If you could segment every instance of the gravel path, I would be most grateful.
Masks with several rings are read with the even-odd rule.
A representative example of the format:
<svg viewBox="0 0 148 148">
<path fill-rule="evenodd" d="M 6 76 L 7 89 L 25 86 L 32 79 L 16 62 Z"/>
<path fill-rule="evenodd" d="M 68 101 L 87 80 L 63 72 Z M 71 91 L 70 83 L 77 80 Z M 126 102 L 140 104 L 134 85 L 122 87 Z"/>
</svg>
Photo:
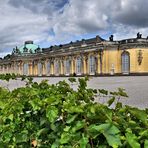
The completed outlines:
<svg viewBox="0 0 148 148">
<path fill-rule="evenodd" d="M 112 91 L 116 91 L 118 87 L 126 89 L 126 91 L 129 96 L 129 98 L 125 99 L 123 99 L 122 103 L 126 104 L 142 108 L 148 108 L 148 76 L 122 76 L 118 77 L 91 77 L 89 82 L 88 83 L 88 87 L 94 88 L 105 89 Z M 20 87 L 24 85 L 24 82 L 22 82 L 19 80 L 16 81 L 12 80 L 8 83 L 5 82 L 0 80 L 0 85 L 6 87 L 11 90 L 15 88 Z M 44 77 L 40 78 L 34 78 L 34 81 L 40 82 L 44 79 L 50 80 L 49 81 L 50 84 L 54 84 L 61 80 L 67 80 L 68 78 L 61 77 L 63 78 L 57 77 Z M 78 86 L 76 85 L 72 86 L 75 88 Z"/>
</svg>

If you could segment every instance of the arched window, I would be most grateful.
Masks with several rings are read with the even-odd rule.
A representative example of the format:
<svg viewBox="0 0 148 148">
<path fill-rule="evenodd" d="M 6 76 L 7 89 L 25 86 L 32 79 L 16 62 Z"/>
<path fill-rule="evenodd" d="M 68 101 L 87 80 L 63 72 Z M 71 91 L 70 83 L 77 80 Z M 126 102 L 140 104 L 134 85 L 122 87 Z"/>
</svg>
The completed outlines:
<svg viewBox="0 0 148 148">
<path fill-rule="evenodd" d="M 130 56 L 128 52 L 123 52 L 121 56 L 122 69 L 122 73 L 125 74 L 129 74 L 130 70 Z"/>
<path fill-rule="evenodd" d="M 54 69 L 55 75 L 59 75 L 60 73 L 60 62 L 59 61 L 55 61 L 54 66 L 55 71 Z"/>
<path fill-rule="evenodd" d="M 28 63 L 24 63 L 23 68 L 23 73 L 24 75 L 28 75 Z"/>
<path fill-rule="evenodd" d="M 16 72 L 18 75 L 19 71 L 19 63 L 16 63 Z M 8 66 L 8 72 L 9 70 L 9 64 Z"/>
<path fill-rule="evenodd" d="M 77 58 L 77 63 L 76 70 L 77 74 L 81 74 L 82 70 L 82 61 L 80 57 Z"/>
<path fill-rule="evenodd" d="M 65 64 L 65 74 L 70 74 L 71 63 L 70 59 L 66 59 Z"/>
<path fill-rule="evenodd" d="M 46 65 L 46 74 L 49 75 L 50 75 L 50 61 L 48 61 Z"/>
<path fill-rule="evenodd" d="M 38 75 L 41 76 L 42 74 L 42 65 L 40 61 L 38 64 Z"/>
<path fill-rule="evenodd" d="M 95 61 L 95 57 L 91 55 L 89 58 L 89 73 L 91 74 L 95 74 L 95 65 L 96 67 Z"/>
</svg>

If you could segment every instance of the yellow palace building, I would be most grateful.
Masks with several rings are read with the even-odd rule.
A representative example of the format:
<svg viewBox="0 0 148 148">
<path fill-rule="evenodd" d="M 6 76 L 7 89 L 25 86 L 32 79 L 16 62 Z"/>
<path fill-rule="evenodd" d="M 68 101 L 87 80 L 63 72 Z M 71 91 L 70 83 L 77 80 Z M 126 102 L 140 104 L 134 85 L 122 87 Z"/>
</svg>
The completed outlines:
<svg viewBox="0 0 148 148">
<path fill-rule="evenodd" d="M 11 55 L 8 55 L 0 59 L 0 74 L 9 73 L 13 73 L 22 75 L 35 76 L 74 76 L 93 75 L 97 76 L 104 75 L 127 75 L 148 74 L 148 38 L 142 38 L 141 34 L 137 33 L 137 37 L 135 38 L 126 39 L 118 41 L 113 41 L 113 35 L 110 36 L 109 40 L 105 40 L 98 36 L 94 38 L 88 39 L 82 39 L 81 41 L 71 42 L 67 44 L 59 45 L 52 46 L 48 48 L 41 48 L 33 43 L 33 41 L 26 41 L 23 46 L 14 48 Z"/>
</svg>

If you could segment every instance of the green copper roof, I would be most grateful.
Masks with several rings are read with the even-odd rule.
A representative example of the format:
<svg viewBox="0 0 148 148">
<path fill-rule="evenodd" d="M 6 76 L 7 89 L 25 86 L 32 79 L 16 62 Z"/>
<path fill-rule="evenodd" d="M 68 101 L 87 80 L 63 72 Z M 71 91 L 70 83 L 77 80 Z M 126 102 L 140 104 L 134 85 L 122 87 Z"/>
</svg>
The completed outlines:
<svg viewBox="0 0 148 148">
<path fill-rule="evenodd" d="M 33 41 L 26 41 L 23 46 L 22 45 L 19 49 L 20 53 L 24 53 L 24 48 L 25 49 L 28 51 L 25 51 L 25 53 L 31 53 L 29 52 L 34 53 L 35 53 L 35 50 L 39 48 L 39 46 L 35 44 L 33 44 Z"/>
</svg>

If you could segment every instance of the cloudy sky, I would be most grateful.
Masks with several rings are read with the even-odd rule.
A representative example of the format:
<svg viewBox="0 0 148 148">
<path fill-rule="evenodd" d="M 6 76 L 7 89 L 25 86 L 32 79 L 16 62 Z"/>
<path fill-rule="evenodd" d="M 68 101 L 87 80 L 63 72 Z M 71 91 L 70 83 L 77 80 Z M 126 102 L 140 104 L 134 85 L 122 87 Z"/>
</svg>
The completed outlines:
<svg viewBox="0 0 148 148">
<path fill-rule="evenodd" d="M 95 37 L 97 34 L 106 39 L 112 34 L 114 34 L 115 39 L 119 40 L 130 37 L 136 37 L 136 32 L 141 32 L 144 38 L 148 36 L 148 10 L 147 8 L 148 4 L 148 0 L 0 0 L 0 57 L 12 51 L 13 47 L 22 45 L 26 40 L 34 40 L 34 42 L 42 47 L 46 47 L 57 44 L 61 44 L 66 43 L 71 41 L 80 40 L 83 38 L 88 38 Z"/>
</svg>

